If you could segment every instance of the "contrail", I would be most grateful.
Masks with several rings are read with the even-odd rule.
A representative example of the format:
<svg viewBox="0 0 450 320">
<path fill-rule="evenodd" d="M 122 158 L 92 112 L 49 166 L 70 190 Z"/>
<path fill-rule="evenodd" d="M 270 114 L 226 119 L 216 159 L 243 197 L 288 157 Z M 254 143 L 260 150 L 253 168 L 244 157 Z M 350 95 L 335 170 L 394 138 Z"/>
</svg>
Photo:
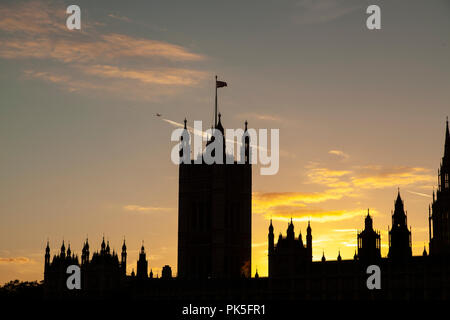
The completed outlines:
<svg viewBox="0 0 450 320">
<path fill-rule="evenodd" d="M 431 198 L 433 197 L 427 194 L 416 192 L 407 190 L 407 192 L 411 193 L 412 194 L 418 195 L 424 197 Z"/>
<path fill-rule="evenodd" d="M 188 126 L 186 126 L 188 131 L 193 134 L 204 138 L 208 140 L 209 136 L 205 131 L 198 130 L 192 127 Z M 168 119 L 164 118 L 160 119 L 176 127 L 184 128 L 184 124 Z M 242 146 L 242 143 L 238 141 L 227 139 L 226 138 L 226 142 L 236 144 L 240 147 Z M 249 145 L 255 149 L 257 149 L 266 150 L 266 149 L 257 145 L 251 144 Z"/>
</svg>

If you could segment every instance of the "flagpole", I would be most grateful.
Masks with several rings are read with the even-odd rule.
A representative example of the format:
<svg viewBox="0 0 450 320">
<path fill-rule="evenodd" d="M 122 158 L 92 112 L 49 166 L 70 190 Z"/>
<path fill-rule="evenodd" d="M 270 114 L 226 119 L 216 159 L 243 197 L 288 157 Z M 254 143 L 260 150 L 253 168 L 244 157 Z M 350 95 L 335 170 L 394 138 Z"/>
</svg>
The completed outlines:
<svg viewBox="0 0 450 320">
<path fill-rule="evenodd" d="M 217 74 L 215 77 L 215 123 L 214 128 L 216 128 L 217 124 Z"/>
</svg>

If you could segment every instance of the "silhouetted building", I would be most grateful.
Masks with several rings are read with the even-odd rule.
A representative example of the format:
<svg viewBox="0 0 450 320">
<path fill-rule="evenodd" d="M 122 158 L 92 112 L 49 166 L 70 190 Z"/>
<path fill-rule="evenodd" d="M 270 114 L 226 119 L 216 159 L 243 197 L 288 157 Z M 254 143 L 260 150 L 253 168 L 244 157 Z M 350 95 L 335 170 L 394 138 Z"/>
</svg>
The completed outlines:
<svg viewBox="0 0 450 320">
<path fill-rule="evenodd" d="M 306 241 L 306 245 L 304 245 L 301 232 L 297 238 L 295 238 L 294 226 L 291 218 L 291 222 L 288 225 L 286 238 L 280 234 L 276 246 L 274 242 L 273 228 L 272 221 L 270 222 L 268 239 L 269 245 L 268 251 L 269 277 L 292 277 L 301 273 L 308 269 L 309 265 L 312 261 L 312 237 L 310 223 L 308 222 Z"/>
<path fill-rule="evenodd" d="M 238 278 L 242 276 L 250 277 L 251 267 L 251 219 L 252 171 L 250 161 L 250 141 L 246 121 L 243 139 L 245 156 L 242 164 L 233 159 L 232 164 L 207 164 L 201 154 L 200 164 L 194 163 L 195 159 L 191 159 L 186 163 L 181 163 L 179 167 L 178 238 L 178 261 L 177 276 L 181 278 Z M 219 120 L 215 127 L 223 136 L 224 132 L 219 113 Z M 214 140 L 213 136 L 207 143 L 207 148 Z M 223 151 L 224 163 L 228 155 Z M 185 134 L 188 135 L 185 120 Z M 225 149 L 225 137 L 223 143 Z"/>
<path fill-rule="evenodd" d="M 50 262 L 50 250 L 49 243 L 47 240 L 47 244 L 45 252 L 44 279 L 44 283 L 47 290 L 57 290 L 62 287 L 66 286 L 67 275 L 66 271 L 69 265 L 79 265 L 78 257 L 71 253 L 70 244 L 69 245 L 66 252 L 65 242 L 63 241 L 61 246 L 59 255 L 54 255 L 52 260 Z"/>
<path fill-rule="evenodd" d="M 62 244 L 60 252 L 50 262 L 50 248 L 48 242 L 45 249 L 44 290 L 46 297 L 59 297 L 85 296 L 89 298 L 96 298 L 108 295 L 158 301 L 183 301 L 204 300 L 206 296 L 218 299 L 277 301 L 323 300 L 330 299 L 372 300 L 377 299 L 386 300 L 448 299 L 450 295 L 450 234 L 448 216 L 450 205 L 448 178 L 450 153 L 449 148 L 450 141 L 447 121 L 446 138 L 444 156 L 439 174 L 440 181 L 437 197 L 433 196 L 433 207 L 429 214 L 430 230 L 430 255 L 424 250 L 421 256 L 412 256 L 411 243 L 411 231 L 407 226 L 407 216 L 399 191 L 392 216 L 392 228 L 389 232 L 389 251 L 387 259 L 380 255 L 381 239 L 380 233 L 374 230 L 372 216 L 367 212 L 364 230 L 357 234 L 357 252 L 352 260 L 343 260 L 339 252 L 336 260 L 326 260 L 324 252 L 321 261 L 312 261 L 312 234 L 309 221 L 305 246 L 301 233 L 296 239 L 292 219 L 288 225 L 286 237 L 280 235 L 276 244 L 274 238 L 274 228 L 270 220 L 268 239 L 268 257 L 269 277 L 262 277 L 256 272 L 254 279 L 250 278 L 251 198 L 251 163 L 226 165 L 180 164 L 178 277 L 183 279 L 165 280 L 173 278 L 171 268 L 167 265 L 162 268 L 161 277 L 147 277 L 148 263 L 144 246 L 141 247 L 136 274 L 132 271 L 131 276 L 126 276 L 127 249 L 124 240 L 120 264 L 117 254 L 102 240 L 100 252 L 94 253 L 91 261 L 88 240 L 84 243 L 81 256 L 82 290 L 67 290 L 66 283 L 67 277 L 66 270 L 69 265 L 78 265 L 78 257 Z M 369 262 L 378 265 L 382 271 L 380 290 L 369 290 L 366 285 L 367 277 L 366 267 Z M 249 139 L 245 142 L 247 162 L 249 154 Z M 223 131 L 219 116 L 217 129 Z"/>
<path fill-rule="evenodd" d="M 407 226 L 407 215 L 404 209 L 404 204 L 402 198 L 401 200 L 400 191 L 398 191 L 398 195 L 395 203 L 395 207 L 394 212 L 392 216 L 392 226 L 390 231 L 389 229 L 389 249 L 388 258 L 394 261 L 405 261 L 412 256 L 411 233 Z"/>
<path fill-rule="evenodd" d="M 122 247 L 121 260 L 120 267 L 121 271 L 121 275 L 124 277 L 126 276 L 126 272 L 127 254 L 127 250 L 126 246 L 125 239 L 124 239 Z"/>
<path fill-rule="evenodd" d="M 369 213 L 369 208 L 365 220 L 365 229 L 357 234 L 358 250 L 357 259 L 366 264 L 370 264 L 378 262 L 381 258 L 381 250 L 380 252 L 381 244 L 381 237 L 379 232 L 373 229 L 373 220 Z"/>
<path fill-rule="evenodd" d="M 447 117 L 445 137 L 444 153 L 438 174 L 438 189 L 435 196 L 433 191 L 433 201 L 431 211 L 429 215 L 430 255 L 450 255 L 450 184 L 449 180 L 450 170 L 450 135 L 449 130 L 448 119 Z"/>
<path fill-rule="evenodd" d="M 146 254 L 145 249 L 143 243 L 139 254 L 139 259 L 137 262 L 137 272 L 136 276 L 139 278 L 147 278 L 148 276 L 148 262 L 146 258 Z"/>
<path fill-rule="evenodd" d="M 172 271 L 170 266 L 169 265 L 165 265 L 162 269 L 161 276 L 164 279 L 172 279 Z"/>
<path fill-rule="evenodd" d="M 68 294 L 66 282 L 68 274 L 66 272 L 68 266 L 73 265 L 79 266 L 81 271 L 81 287 L 85 295 L 100 295 L 109 294 L 120 288 L 120 283 L 126 279 L 126 245 L 124 240 L 122 247 L 121 263 L 115 250 L 111 252 L 109 241 L 105 243 L 104 237 L 101 243 L 99 252 L 94 252 L 90 260 L 89 244 L 88 239 L 83 243 L 81 259 L 81 264 L 79 264 L 78 257 L 71 252 L 70 244 L 66 252 L 65 246 L 63 241 L 59 255 L 55 255 L 50 262 L 50 249 L 48 241 L 45 251 L 44 280 L 44 291 L 47 296 L 57 296 L 63 293 Z M 76 294 L 72 290 L 71 294 Z"/>
</svg>

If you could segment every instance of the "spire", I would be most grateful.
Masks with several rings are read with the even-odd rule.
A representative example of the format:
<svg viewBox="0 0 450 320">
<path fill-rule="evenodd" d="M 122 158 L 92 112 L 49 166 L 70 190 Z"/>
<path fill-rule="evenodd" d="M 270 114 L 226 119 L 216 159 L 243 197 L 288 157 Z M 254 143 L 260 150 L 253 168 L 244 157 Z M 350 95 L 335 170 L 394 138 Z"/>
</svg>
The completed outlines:
<svg viewBox="0 0 450 320">
<path fill-rule="evenodd" d="M 295 235 L 294 231 L 294 227 L 293 222 L 291 217 L 291 220 L 289 224 L 288 223 L 287 234 L 287 238 L 290 239 L 294 239 Z"/>
<path fill-rule="evenodd" d="M 396 202 L 401 201 L 402 201 L 400 194 L 400 191 L 398 186 L 398 195 L 396 201 Z"/>
<path fill-rule="evenodd" d="M 126 249 L 125 236 L 124 238 L 122 248 L 123 251 L 126 251 Z"/>
<path fill-rule="evenodd" d="M 325 254 L 324 256 L 324 251 L 323 249 L 323 253 L 321 261 L 324 262 L 326 261 Z"/>
<path fill-rule="evenodd" d="M 342 259 L 340 253 L 340 249 L 338 253 L 337 261 L 341 261 Z"/>
<path fill-rule="evenodd" d="M 187 129 L 187 120 L 185 117 L 184 122 L 184 129 Z"/>
<path fill-rule="evenodd" d="M 224 134 L 224 130 L 223 126 L 221 122 L 221 113 L 219 113 L 218 116 L 218 122 L 216 126 L 216 130 L 217 128 L 222 134 L 223 136 Z"/>
<path fill-rule="evenodd" d="M 247 130 L 248 124 L 247 119 L 245 122 L 245 130 L 243 131 L 247 131 L 248 129 Z"/>
<path fill-rule="evenodd" d="M 445 142 L 444 153 L 444 157 L 450 157 L 450 139 L 449 126 L 448 117 L 447 115 L 446 122 L 446 131 Z"/>
<path fill-rule="evenodd" d="M 269 232 L 272 233 L 273 233 L 273 228 L 274 230 L 272 223 L 272 219 L 270 219 Z"/>
<path fill-rule="evenodd" d="M 367 230 L 371 230 L 373 227 L 373 221 L 371 215 L 370 217 L 370 212 L 368 207 L 367 214 L 367 215 L 365 219 L 365 229 Z"/>
<path fill-rule="evenodd" d="M 310 220 L 308 220 L 308 222 L 307 233 L 311 233 Z"/>
</svg>

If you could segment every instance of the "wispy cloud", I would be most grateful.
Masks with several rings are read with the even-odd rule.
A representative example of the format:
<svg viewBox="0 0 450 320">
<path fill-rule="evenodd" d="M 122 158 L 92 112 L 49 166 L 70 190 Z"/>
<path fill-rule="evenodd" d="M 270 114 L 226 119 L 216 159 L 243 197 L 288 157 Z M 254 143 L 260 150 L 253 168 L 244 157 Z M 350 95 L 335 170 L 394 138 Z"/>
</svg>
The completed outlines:
<svg viewBox="0 0 450 320">
<path fill-rule="evenodd" d="M 133 21 L 129 18 L 125 16 L 118 15 L 118 14 L 111 13 L 107 15 L 109 16 L 107 17 L 111 17 L 110 18 L 126 22 L 130 22 Z"/>
<path fill-rule="evenodd" d="M 24 71 L 27 78 L 39 79 L 58 84 L 70 91 L 91 92 L 96 91 L 110 94 L 127 99 L 151 100 L 180 93 L 180 89 L 197 86 L 206 77 L 206 73 L 192 66 L 192 63 L 204 61 L 206 57 L 183 46 L 162 41 L 116 33 L 101 33 L 95 29 L 96 23 L 83 24 L 82 31 L 69 31 L 65 26 L 65 4 L 57 1 L 51 4 L 43 1 L 32 1 L 28 3 L 14 3 L 0 6 L 0 58 L 18 60 L 44 60 L 51 63 L 42 63 L 38 68 Z M 146 69 L 137 68 L 129 63 L 129 58 L 146 63 Z M 124 20 L 128 18 L 110 14 L 111 18 Z"/>
<path fill-rule="evenodd" d="M 391 166 L 389 167 L 377 165 L 372 165 L 361 167 L 354 177 L 352 178 L 352 182 L 356 187 L 370 189 L 376 189 L 390 187 L 410 185 L 421 183 L 430 183 L 436 178 L 430 174 L 430 170 L 425 168 L 419 167 L 397 166 Z"/>
<path fill-rule="evenodd" d="M 169 68 L 156 70 L 145 70 L 121 68 L 108 65 L 93 65 L 91 66 L 84 66 L 83 69 L 85 73 L 106 78 L 125 79 L 136 80 L 144 83 L 164 85 L 176 85 L 189 86 L 198 84 L 199 81 L 207 77 L 207 73 L 193 70 Z"/>
<path fill-rule="evenodd" d="M 26 264 L 32 262 L 30 261 L 33 261 L 26 257 L 12 257 L 4 258 L 0 257 L 0 264 Z"/>
<path fill-rule="evenodd" d="M 283 119 L 279 116 L 271 114 L 251 113 L 240 113 L 235 115 L 235 117 L 239 119 L 257 119 L 263 121 L 279 122 Z"/>
<path fill-rule="evenodd" d="M 338 190 L 326 190 L 323 192 L 316 192 L 312 193 L 300 192 L 289 192 L 267 193 L 254 192 L 252 198 L 253 208 L 253 212 L 259 214 L 263 214 L 267 219 L 284 220 L 288 218 L 292 218 L 297 221 L 305 221 L 310 220 L 320 222 L 326 222 L 343 220 L 352 218 L 362 214 L 362 210 L 329 210 L 318 208 L 312 205 L 333 200 L 337 200 L 343 198 L 345 193 Z"/>
<path fill-rule="evenodd" d="M 134 205 L 126 205 L 122 208 L 126 211 L 133 212 L 139 212 L 143 213 L 154 212 L 167 211 L 171 210 L 171 208 L 157 207 L 146 206 Z"/>
<path fill-rule="evenodd" d="M 349 155 L 344 152 L 340 150 L 331 150 L 327 153 L 343 158 L 344 159 L 348 159 L 349 157 Z"/>
<path fill-rule="evenodd" d="M 313 0 L 302 0 L 297 3 L 293 18 L 294 22 L 301 24 L 311 24 L 324 23 L 332 21 L 342 17 L 362 7 L 362 4 L 357 1 L 351 0 L 323 0 L 319 1 Z"/>
</svg>

